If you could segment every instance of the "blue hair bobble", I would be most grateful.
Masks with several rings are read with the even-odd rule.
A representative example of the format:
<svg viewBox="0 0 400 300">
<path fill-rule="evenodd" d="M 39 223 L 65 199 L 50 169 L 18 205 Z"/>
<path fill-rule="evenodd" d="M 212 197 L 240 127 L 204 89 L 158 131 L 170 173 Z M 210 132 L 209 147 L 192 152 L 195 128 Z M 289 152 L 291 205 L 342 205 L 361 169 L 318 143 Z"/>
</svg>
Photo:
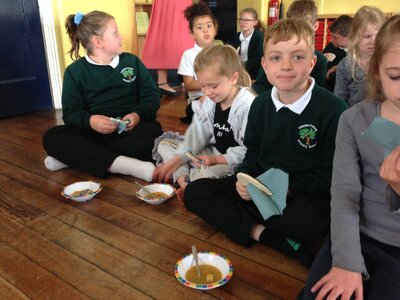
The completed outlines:
<svg viewBox="0 0 400 300">
<path fill-rule="evenodd" d="M 79 12 L 77 13 L 76 13 L 74 17 L 74 21 L 75 25 L 77 25 L 78 26 L 81 22 L 84 16 L 84 14 L 80 12 Z"/>
</svg>

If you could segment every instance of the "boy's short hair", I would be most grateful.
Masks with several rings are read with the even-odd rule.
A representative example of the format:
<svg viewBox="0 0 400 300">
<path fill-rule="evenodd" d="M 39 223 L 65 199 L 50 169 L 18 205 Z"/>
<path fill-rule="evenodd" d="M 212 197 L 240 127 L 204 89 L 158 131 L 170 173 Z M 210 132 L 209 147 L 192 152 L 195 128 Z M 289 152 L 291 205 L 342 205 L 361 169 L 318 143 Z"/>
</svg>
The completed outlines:
<svg viewBox="0 0 400 300">
<path fill-rule="evenodd" d="M 298 37 L 298 42 L 303 39 L 306 42 L 307 46 L 312 53 L 314 53 L 315 45 L 315 33 L 309 22 L 302 19 L 296 18 L 291 18 L 287 19 L 282 19 L 278 21 L 272 25 L 267 27 L 265 34 L 265 40 L 264 47 L 266 47 L 268 40 L 275 44 L 282 41 L 288 41 L 294 37 Z M 265 49 L 263 53 L 266 53 Z"/>
<path fill-rule="evenodd" d="M 287 12 L 286 15 L 287 18 L 299 18 L 304 19 L 309 22 L 313 26 L 317 23 L 318 19 L 318 10 L 316 5 L 314 1 L 312 0 L 295 0 L 289 7 Z"/>
<path fill-rule="evenodd" d="M 347 15 L 341 15 L 334 20 L 329 27 L 329 31 L 332 33 L 336 33 L 339 34 L 344 37 L 348 37 L 352 27 L 353 18 Z"/>
</svg>

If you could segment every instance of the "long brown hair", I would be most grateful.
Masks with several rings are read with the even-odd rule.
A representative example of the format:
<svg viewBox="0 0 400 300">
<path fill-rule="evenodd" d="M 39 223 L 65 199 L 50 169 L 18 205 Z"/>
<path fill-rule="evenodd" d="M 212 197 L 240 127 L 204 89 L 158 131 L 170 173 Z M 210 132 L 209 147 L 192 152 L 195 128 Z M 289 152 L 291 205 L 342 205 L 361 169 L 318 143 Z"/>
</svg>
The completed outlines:
<svg viewBox="0 0 400 300">
<path fill-rule="evenodd" d="M 349 37 L 350 43 L 348 49 L 348 55 L 352 60 L 352 76 L 354 80 L 356 80 L 355 75 L 356 65 L 360 65 L 360 54 L 359 50 L 358 45 L 362 37 L 363 33 L 369 25 L 373 25 L 379 30 L 385 20 L 385 17 L 383 13 L 379 8 L 371 6 L 363 6 L 359 9 L 358 9 L 353 20 L 352 26 Z"/>
<path fill-rule="evenodd" d="M 80 43 L 87 51 L 90 55 L 92 51 L 92 46 L 90 40 L 92 36 L 101 36 L 105 29 L 106 23 L 111 19 L 115 19 L 111 15 L 101 11 L 93 11 L 89 13 L 82 16 L 80 23 L 76 24 L 75 20 L 76 14 L 72 14 L 68 16 L 66 20 L 65 27 L 71 43 L 71 47 L 68 52 L 72 60 L 76 60 L 81 57 L 79 53 Z"/>
<path fill-rule="evenodd" d="M 264 32 L 265 30 L 265 29 L 258 17 L 258 14 L 256 10 L 252 8 L 248 7 L 249 8 L 244 8 L 240 13 L 240 17 L 241 17 L 243 13 L 248 13 L 252 15 L 253 19 L 257 21 L 257 25 L 254 28 Z"/>
<path fill-rule="evenodd" d="M 379 68 L 382 61 L 383 57 L 392 46 L 397 43 L 400 43 L 400 15 L 394 15 L 384 23 L 377 35 L 375 43 L 375 49 L 370 61 L 368 73 L 368 78 L 369 94 L 370 98 L 377 101 L 381 101 L 385 99 L 383 92 L 379 72 Z"/>
</svg>

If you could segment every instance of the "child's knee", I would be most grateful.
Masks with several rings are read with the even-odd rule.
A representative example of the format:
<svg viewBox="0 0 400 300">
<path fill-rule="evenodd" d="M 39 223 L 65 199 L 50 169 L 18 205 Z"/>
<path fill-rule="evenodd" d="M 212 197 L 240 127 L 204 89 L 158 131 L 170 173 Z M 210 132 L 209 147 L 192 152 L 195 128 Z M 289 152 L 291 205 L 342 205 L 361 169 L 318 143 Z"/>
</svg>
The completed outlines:
<svg viewBox="0 0 400 300">
<path fill-rule="evenodd" d="M 168 138 L 161 141 L 160 142 L 157 149 L 158 153 L 160 154 L 164 161 L 166 161 L 171 155 L 172 154 L 176 152 L 176 148 L 177 146 L 176 142 L 172 139 L 171 139 Z"/>
<path fill-rule="evenodd" d="M 196 182 L 192 182 L 186 186 L 183 196 L 185 205 L 188 210 L 192 212 L 197 212 L 198 210 L 198 206 L 201 205 L 201 201 L 198 201 L 196 194 L 198 193 L 196 187 Z"/>
</svg>

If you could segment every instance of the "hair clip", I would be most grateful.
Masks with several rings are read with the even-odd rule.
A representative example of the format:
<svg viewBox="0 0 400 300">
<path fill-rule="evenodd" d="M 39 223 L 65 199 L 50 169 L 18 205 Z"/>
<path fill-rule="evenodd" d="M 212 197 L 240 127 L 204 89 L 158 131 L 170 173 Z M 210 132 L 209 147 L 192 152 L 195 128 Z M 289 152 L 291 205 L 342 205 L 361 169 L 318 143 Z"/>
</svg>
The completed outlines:
<svg viewBox="0 0 400 300">
<path fill-rule="evenodd" d="M 77 25 L 78 26 L 81 22 L 84 16 L 84 14 L 80 12 L 79 12 L 77 13 L 76 13 L 74 17 L 74 21 L 75 25 Z"/>
</svg>

